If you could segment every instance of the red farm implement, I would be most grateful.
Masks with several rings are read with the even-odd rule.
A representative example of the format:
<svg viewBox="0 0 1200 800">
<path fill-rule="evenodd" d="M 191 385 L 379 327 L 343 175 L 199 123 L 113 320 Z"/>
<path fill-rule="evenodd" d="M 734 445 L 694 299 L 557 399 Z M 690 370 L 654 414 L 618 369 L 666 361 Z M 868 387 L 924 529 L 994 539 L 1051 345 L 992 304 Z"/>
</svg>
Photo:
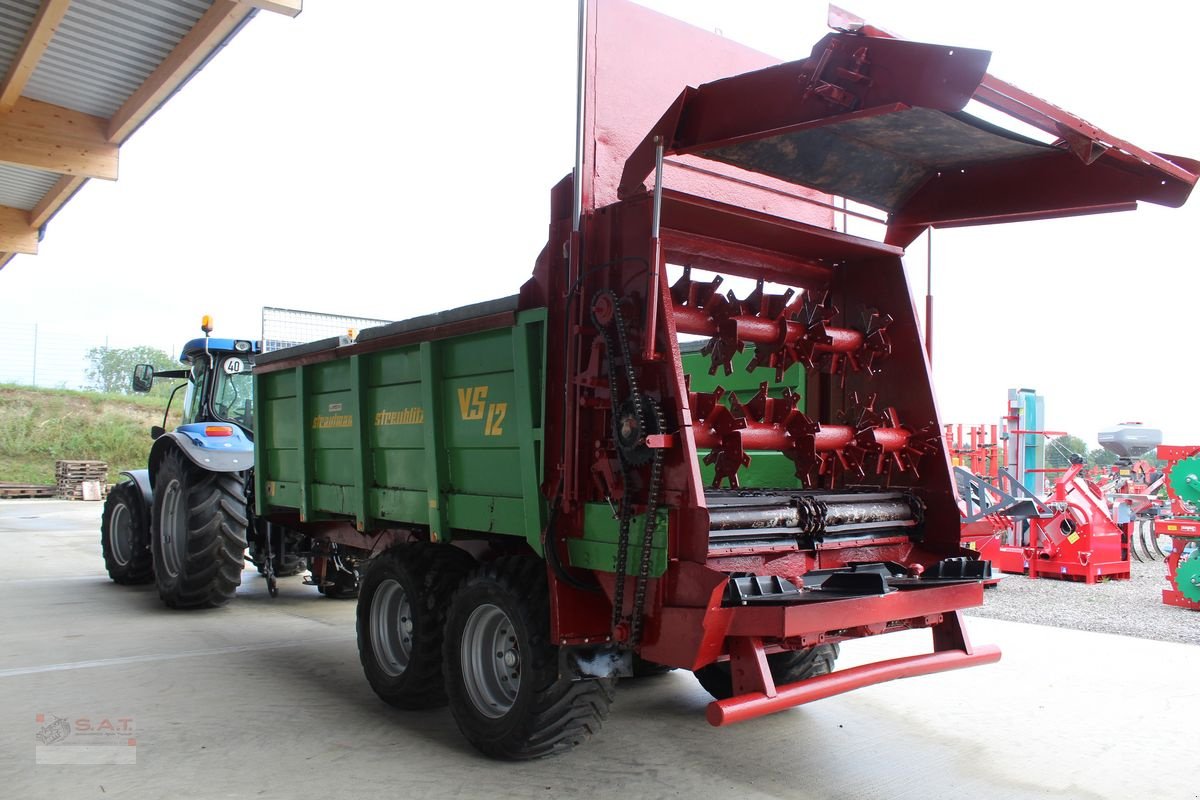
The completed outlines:
<svg viewBox="0 0 1200 800">
<path fill-rule="evenodd" d="M 1170 506 L 1168 514 L 1154 521 L 1155 535 L 1171 537 L 1171 546 L 1166 558 L 1168 588 L 1162 590 L 1163 603 L 1193 610 L 1200 610 L 1200 446 L 1178 446 L 1160 445 L 1157 449 L 1157 458 L 1166 463 L 1165 472 Z"/>
<path fill-rule="evenodd" d="M 920 330 L 902 265 L 903 248 L 929 229 L 1127 209 L 1142 200 L 1178 207 L 1196 181 L 1197 164 L 1143 151 L 986 75 L 988 52 L 891 39 L 868 27 L 828 34 L 802 60 L 784 63 L 619 0 L 596 0 L 581 19 L 579 151 L 575 171 L 551 190 L 549 238 L 519 296 L 364 331 L 354 343 L 327 342 L 265 356 L 256 366 L 256 390 L 263 399 L 256 449 L 258 511 L 272 521 L 356 552 L 374 552 L 359 597 L 360 652 L 373 689 L 396 706 L 430 705 L 444 667 L 446 697 L 465 736 L 486 753 L 522 759 L 573 746 L 593 732 L 612 697 L 611 677 L 628 673 L 633 659 L 693 671 L 714 698 L 707 719 L 720 726 L 883 681 L 996 661 L 1000 650 L 970 645 L 960 612 L 981 602 L 989 565 L 961 545 L 959 511 Z M 840 643 L 911 628 L 931 630 L 932 651 L 831 673 Z M 879 242 L 833 229 L 838 197 L 878 209 L 887 235 Z M 1022 137 L 962 112 L 972 98 L 1062 138 L 1052 145 Z"/>
</svg>

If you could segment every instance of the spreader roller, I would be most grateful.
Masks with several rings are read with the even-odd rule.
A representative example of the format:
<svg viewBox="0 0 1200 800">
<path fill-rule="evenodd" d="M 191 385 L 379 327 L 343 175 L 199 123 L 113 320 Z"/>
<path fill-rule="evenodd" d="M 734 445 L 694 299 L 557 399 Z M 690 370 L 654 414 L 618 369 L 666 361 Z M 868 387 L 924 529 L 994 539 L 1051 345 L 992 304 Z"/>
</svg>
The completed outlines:
<svg viewBox="0 0 1200 800">
<path fill-rule="evenodd" d="M 900 536 L 919 539 L 922 528 L 924 505 L 918 497 L 907 491 L 863 491 L 781 490 L 746 491 L 709 490 L 706 495 L 710 521 L 709 549 L 739 549 L 786 544 L 799 548 L 811 548 L 830 539 L 853 540 Z"/>
</svg>

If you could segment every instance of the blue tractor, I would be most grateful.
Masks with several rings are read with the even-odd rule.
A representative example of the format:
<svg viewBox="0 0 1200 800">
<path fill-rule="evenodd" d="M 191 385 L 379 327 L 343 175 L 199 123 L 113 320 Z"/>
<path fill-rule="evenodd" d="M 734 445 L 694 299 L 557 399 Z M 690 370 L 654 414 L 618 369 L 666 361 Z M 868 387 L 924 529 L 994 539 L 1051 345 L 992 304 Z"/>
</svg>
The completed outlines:
<svg viewBox="0 0 1200 800">
<path fill-rule="evenodd" d="M 101 527 L 102 552 L 110 578 L 118 584 L 156 583 L 161 599 L 172 608 L 201 608 L 225 605 L 235 595 L 247 555 L 266 579 L 271 595 L 276 593 L 276 578 L 299 573 L 307 566 L 301 553 L 313 550 L 307 538 L 253 517 L 253 359 L 261 349 L 257 341 L 211 338 L 211 318 L 205 317 L 201 327 L 206 336 L 188 341 L 179 358 L 185 369 L 156 371 L 149 363 L 136 366 L 133 375 L 133 390 L 147 393 L 156 378 L 186 380 L 171 391 L 162 425 L 150 428 L 153 442 L 147 469 L 123 472 L 106 500 Z M 356 569 L 332 569 L 317 586 L 328 597 L 352 597 L 357 589 Z M 180 388 L 185 388 L 181 423 L 174 431 L 165 430 L 171 405 Z"/>
</svg>

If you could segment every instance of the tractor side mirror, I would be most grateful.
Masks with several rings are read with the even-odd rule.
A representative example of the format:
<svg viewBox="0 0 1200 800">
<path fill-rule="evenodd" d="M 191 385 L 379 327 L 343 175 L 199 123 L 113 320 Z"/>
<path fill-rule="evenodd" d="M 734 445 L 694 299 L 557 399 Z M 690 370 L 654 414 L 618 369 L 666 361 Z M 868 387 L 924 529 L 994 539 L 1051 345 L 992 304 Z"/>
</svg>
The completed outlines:
<svg viewBox="0 0 1200 800">
<path fill-rule="evenodd" d="M 158 425 L 153 425 L 150 429 L 150 435 L 152 440 L 155 440 L 165 434 L 165 427 Z"/>
<path fill-rule="evenodd" d="M 132 375 L 132 385 L 133 391 L 140 393 L 146 393 L 150 391 L 152 387 L 154 375 L 154 367 L 150 364 L 139 364 L 134 367 Z"/>
</svg>

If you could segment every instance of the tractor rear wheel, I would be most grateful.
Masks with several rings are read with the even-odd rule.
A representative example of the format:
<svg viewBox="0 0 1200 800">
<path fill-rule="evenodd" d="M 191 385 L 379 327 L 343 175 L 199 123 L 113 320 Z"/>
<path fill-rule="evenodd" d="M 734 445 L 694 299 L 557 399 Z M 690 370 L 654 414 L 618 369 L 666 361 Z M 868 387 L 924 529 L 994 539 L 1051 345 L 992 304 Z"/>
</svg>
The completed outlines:
<svg viewBox="0 0 1200 800">
<path fill-rule="evenodd" d="M 813 677 L 830 673 L 840 652 L 839 644 L 826 644 L 800 650 L 786 651 L 768 654 L 767 659 L 773 681 L 778 685 L 798 682 Z M 712 663 L 693 672 L 701 685 L 715 700 L 724 700 L 733 696 L 733 682 L 728 660 Z"/>
<path fill-rule="evenodd" d="M 240 583 L 247 543 L 247 504 L 244 472 L 222 473 L 208 472 L 193 465 L 182 452 L 172 449 L 163 456 L 156 475 L 151 532 L 155 576 L 161 598 L 169 607 L 184 609 L 222 606 L 232 599 Z"/>
<path fill-rule="evenodd" d="M 397 546 L 371 560 L 361 584 L 356 615 L 359 656 L 368 682 L 379 697 L 391 705 L 405 709 L 421 709 L 441 706 L 446 702 L 442 664 L 443 630 L 451 594 L 469 567 L 471 560 L 463 551 L 444 545 L 411 544 Z M 338 585 L 336 576 L 334 585 L 325 587 L 325 595 L 332 598 Z"/>
<path fill-rule="evenodd" d="M 616 682 L 612 679 L 572 680 L 559 673 L 558 648 L 549 641 L 549 596 L 544 562 L 537 559 L 508 557 L 479 567 L 454 595 L 446 625 L 445 654 L 446 690 L 454 718 L 465 737 L 484 754 L 503 759 L 531 759 L 569 750 L 598 732 L 613 700 Z"/>
<path fill-rule="evenodd" d="M 133 480 L 117 483 L 110 492 L 105 502 L 101 526 L 101 543 L 106 568 L 111 579 L 118 584 L 135 585 L 148 583 L 154 579 L 153 558 L 150 547 L 150 534 L 146 504 L 139 487 Z"/>
</svg>

